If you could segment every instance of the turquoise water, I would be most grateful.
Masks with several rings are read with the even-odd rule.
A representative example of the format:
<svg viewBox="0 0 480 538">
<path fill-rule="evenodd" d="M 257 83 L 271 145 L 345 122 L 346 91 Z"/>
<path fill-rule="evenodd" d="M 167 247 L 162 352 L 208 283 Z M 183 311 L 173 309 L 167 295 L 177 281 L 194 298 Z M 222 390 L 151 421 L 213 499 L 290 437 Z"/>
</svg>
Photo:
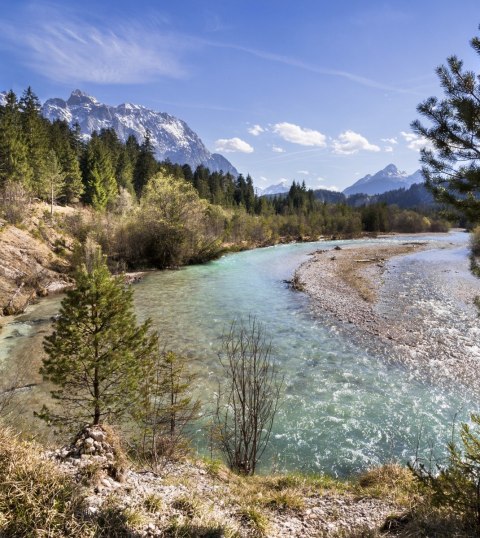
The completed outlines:
<svg viewBox="0 0 480 538">
<path fill-rule="evenodd" d="M 235 318 L 254 315 L 263 323 L 273 345 L 272 352 L 285 376 L 285 391 L 275 425 L 271 444 L 262 461 L 263 469 L 317 471 L 343 475 L 394 459 L 405 463 L 419 447 L 427 454 L 432 446 L 441 452 L 450 437 L 452 421 L 465 419 L 476 406 L 474 395 L 454 384 L 440 386 L 419 373 L 415 368 L 405 366 L 374 341 L 355 337 L 334 322 L 314 316 L 309 300 L 304 294 L 291 291 L 282 280 L 291 278 L 293 271 L 314 250 L 352 241 L 328 243 L 292 244 L 261 249 L 230 255 L 204 265 L 150 274 L 134 287 L 136 308 L 140 319 L 151 317 L 165 347 L 190 356 L 198 373 L 197 391 L 204 404 L 204 424 L 208 421 L 209 407 L 214 398 L 219 370 L 217 358 L 223 332 Z M 0 359 L 7 361 L 17 352 L 34 347 L 49 328 L 49 317 L 58 311 L 60 297 L 45 300 L 8 326 L 0 336 Z M 457 233 L 441 238 L 445 245 L 453 243 L 460 248 L 466 244 L 466 235 Z M 194 445 L 200 452 L 206 450 L 205 429 L 198 425 Z"/>
<path fill-rule="evenodd" d="M 152 318 L 164 344 L 193 358 L 201 374 L 199 391 L 203 401 L 212 402 L 219 372 L 217 358 L 222 332 L 236 318 L 254 315 L 263 323 L 273 344 L 273 353 L 285 374 L 286 390 L 275 425 L 270 449 L 264 458 L 264 466 L 309 471 L 327 471 L 342 475 L 393 459 L 405 461 L 420 447 L 443 446 L 451 434 L 452 420 L 467 417 L 467 411 L 475 408 L 474 398 L 459 387 L 439 387 L 420 377 L 417 372 L 389 359 L 383 348 L 376 349 L 372 342 L 356 343 L 333 322 L 320 321 L 312 315 L 308 298 L 304 294 L 292 292 L 284 283 L 311 250 L 348 242 L 284 245 L 229 255 L 205 265 L 150 275 L 135 288 L 135 300 L 141 316 Z M 448 241 L 460 244 L 466 241 L 465 234 L 449 235 Z M 199 434 L 197 445 L 201 450 L 203 443 Z"/>
</svg>

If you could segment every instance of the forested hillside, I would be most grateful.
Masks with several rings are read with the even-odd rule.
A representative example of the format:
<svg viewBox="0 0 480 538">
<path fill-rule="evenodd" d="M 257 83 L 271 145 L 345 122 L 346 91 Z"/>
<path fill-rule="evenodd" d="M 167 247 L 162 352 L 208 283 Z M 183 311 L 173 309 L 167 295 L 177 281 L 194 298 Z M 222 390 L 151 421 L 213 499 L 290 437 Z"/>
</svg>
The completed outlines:
<svg viewBox="0 0 480 538">
<path fill-rule="evenodd" d="M 131 135 L 124 144 L 112 128 L 93 133 L 89 140 L 81 136 L 78 126 L 71 128 L 63 121 L 48 122 L 40 113 L 40 102 L 30 87 L 19 99 L 11 90 L 6 96 L 4 106 L 0 106 L 0 188 L 1 216 L 10 223 L 19 224 L 26 218 L 28 208 L 36 201 L 49 203 L 52 214 L 54 205 L 71 205 L 79 210 L 64 216 L 55 225 L 82 244 L 89 237 L 100 243 L 112 262 L 128 267 L 166 267 L 204 261 L 216 256 L 226 248 L 244 248 L 293 240 L 311 240 L 323 236 L 356 236 L 364 232 L 387 232 L 394 231 L 415 232 L 446 229 L 447 225 L 436 218 L 380 202 L 357 208 L 338 199 L 321 197 L 303 184 L 294 182 L 286 196 L 260 197 L 255 194 L 252 178 L 210 171 L 202 165 L 193 170 L 187 165 L 180 165 L 167 161 L 157 162 L 148 134 L 141 142 Z"/>
</svg>

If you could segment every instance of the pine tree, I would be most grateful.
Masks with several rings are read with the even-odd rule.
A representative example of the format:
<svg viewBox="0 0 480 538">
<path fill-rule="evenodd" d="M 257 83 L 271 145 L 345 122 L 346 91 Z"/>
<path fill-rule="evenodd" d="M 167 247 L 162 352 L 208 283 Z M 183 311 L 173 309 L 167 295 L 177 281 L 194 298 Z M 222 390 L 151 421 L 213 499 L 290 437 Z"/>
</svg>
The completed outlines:
<svg viewBox="0 0 480 538">
<path fill-rule="evenodd" d="M 55 152 L 57 156 L 65 176 L 65 181 L 64 192 L 67 203 L 77 202 L 83 193 L 84 189 L 80 167 L 79 157 L 77 153 L 75 134 L 69 127 L 65 121 L 55 120 L 49 129 L 50 139 L 50 145 Z"/>
<path fill-rule="evenodd" d="M 53 216 L 53 208 L 54 204 L 60 197 L 64 196 L 65 188 L 65 175 L 54 151 L 50 150 L 47 163 L 45 169 L 46 185 L 48 190 L 45 194 L 45 199 L 50 198 L 51 210 L 51 216 Z"/>
<path fill-rule="evenodd" d="M 40 113 L 40 101 L 29 86 L 24 92 L 19 102 L 19 106 L 21 113 L 22 130 L 27 148 L 27 159 L 29 166 L 32 171 L 31 184 L 31 191 L 41 198 L 46 200 L 45 193 L 48 192 L 49 184 L 49 179 L 47 176 L 47 164 L 49 147 L 48 140 L 47 127 L 48 123 L 42 117 Z"/>
<path fill-rule="evenodd" d="M 140 151 L 135 164 L 133 179 L 135 190 L 138 196 L 140 196 L 144 187 L 155 174 L 158 170 L 159 167 L 154 155 L 154 149 L 151 140 L 150 132 L 147 132 L 143 142 L 140 147 Z"/>
<path fill-rule="evenodd" d="M 422 172 L 426 180 L 426 185 L 438 201 L 449 204 L 474 222 L 480 222 L 480 79 L 474 72 L 464 70 L 462 61 L 455 56 L 447 58 L 447 65 L 440 66 L 436 71 L 446 98 L 440 100 L 432 96 L 417 106 L 418 112 L 428 120 L 428 126 L 422 125 L 418 119 L 412 123 L 413 130 L 430 142 L 430 148 L 421 149 Z M 474 37 L 471 41 L 472 47 L 480 57 L 480 37 Z"/>
<path fill-rule="evenodd" d="M 47 356 L 43 361 L 42 372 L 44 379 L 59 387 L 51 392 L 53 399 L 58 403 L 53 411 L 44 406 L 39 416 L 54 424 L 78 427 L 88 424 L 120 420 L 138 397 L 138 387 L 142 372 L 157 346 L 156 337 L 149 334 L 149 320 L 138 327 L 134 311 L 132 290 L 125 287 L 123 277 L 112 277 L 98 248 L 88 267 L 84 265 L 76 272 L 76 288 L 68 292 L 62 303 L 59 317 L 54 325 L 54 333 L 45 338 L 44 346 Z"/>
<path fill-rule="evenodd" d="M 83 172 L 85 187 L 85 191 L 84 198 L 86 203 L 90 204 L 96 209 L 104 209 L 107 205 L 116 195 L 118 191 L 113 168 L 110 159 L 97 135 L 94 133 L 87 147 L 83 165 Z"/>
<path fill-rule="evenodd" d="M 6 97 L 6 105 L 0 108 L 0 183 L 2 184 L 9 181 L 22 183 L 23 186 L 29 187 L 31 183 L 32 171 L 27 158 L 27 147 L 22 128 L 21 114 L 15 93 L 9 90 Z"/>
<path fill-rule="evenodd" d="M 131 194 L 129 195 L 135 196 L 135 191 L 133 185 L 133 175 L 134 167 L 132 162 L 125 147 L 124 147 L 121 152 L 118 158 L 117 165 L 115 173 L 118 185 L 120 189 L 124 189 Z"/>
</svg>

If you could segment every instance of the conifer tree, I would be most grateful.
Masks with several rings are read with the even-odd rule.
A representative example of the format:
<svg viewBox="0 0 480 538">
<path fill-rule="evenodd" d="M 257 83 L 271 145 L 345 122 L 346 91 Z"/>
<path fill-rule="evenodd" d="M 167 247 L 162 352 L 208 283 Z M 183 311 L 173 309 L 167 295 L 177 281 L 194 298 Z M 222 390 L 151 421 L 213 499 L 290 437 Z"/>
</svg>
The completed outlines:
<svg viewBox="0 0 480 538">
<path fill-rule="evenodd" d="M 141 374 L 157 347 L 156 337 L 149 334 L 150 321 L 138 326 L 134 312 L 132 290 L 126 287 L 122 276 L 112 277 L 98 248 L 87 266 L 83 265 L 76 273 L 76 288 L 68 292 L 62 303 L 59 317 L 54 325 L 54 333 L 44 339 L 44 348 L 47 355 L 41 369 L 44 379 L 57 386 L 51 393 L 57 404 L 53 410 L 44 407 L 38 416 L 54 424 L 78 427 L 89 424 L 120 420 L 136 400 Z"/>
<path fill-rule="evenodd" d="M 151 137 L 149 131 L 147 131 L 146 135 L 142 144 L 141 144 L 139 153 L 135 165 L 133 179 L 135 190 L 138 196 L 140 196 L 144 187 L 155 174 L 158 170 L 159 167 L 154 155 L 154 149 L 151 141 Z"/>
<path fill-rule="evenodd" d="M 418 119 L 412 123 L 413 130 L 426 139 L 429 145 L 421 150 L 422 171 L 428 187 L 438 201 L 449 204 L 474 222 L 480 222 L 480 80 L 478 74 L 464 69 L 462 61 L 455 56 L 447 58 L 447 65 L 439 66 L 436 71 L 445 95 L 442 100 L 432 96 L 417 106 L 418 112 L 428 120 L 428 125 L 423 125 Z M 474 37 L 470 43 L 475 52 L 480 56 L 480 37 Z"/>
<path fill-rule="evenodd" d="M 32 170 L 28 161 L 27 152 L 28 149 L 26 143 L 23 133 L 21 118 L 21 114 L 15 93 L 13 91 L 9 91 L 6 96 L 6 105 L 0 108 L 0 183 L 4 183 L 7 181 L 20 182 L 26 187 L 30 187 L 32 175 Z"/>
<path fill-rule="evenodd" d="M 87 147 L 83 166 L 85 189 L 84 197 L 86 202 L 90 204 L 96 209 L 103 209 L 107 206 L 108 202 L 113 200 L 118 191 L 113 168 L 110 159 L 97 135 L 94 133 Z"/>
<path fill-rule="evenodd" d="M 21 118 L 23 134 L 27 148 L 27 160 L 32 171 L 31 186 L 31 190 L 39 197 L 45 199 L 45 192 L 48 191 L 49 183 L 49 179 L 47 176 L 47 162 L 49 146 L 47 132 L 47 124 L 40 114 L 40 100 L 29 86 L 24 92 L 19 102 L 19 107 L 21 111 Z"/>
<path fill-rule="evenodd" d="M 132 195 L 135 196 L 135 191 L 133 185 L 133 174 L 134 168 L 132 163 L 127 152 L 126 148 L 122 148 L 122 150 L 118 158 L 117 165 L 115 173 L 118 185 L 120 189 L 124 189 Z"/>
<path fill-rule="evenodd" d="M 48 160 L 46 164 L 45 171 L 46 183 L 47 191 L 44 196 L 46 199 L 50 198 L 51 210 L 51 216 L 53 216 L 53 207 L 55 202 L 62 196 L 64 196 L 65 182 L 65 175 L 54 151 L 51 149 L 48 155 Z"/>
<path fill-rule="evenodd" d="M 77 202 L 83 193 L 84 189 L 80 167 L 79 157 L 77 154 L 75 135 L 74 131 L 69 128 L 68 124 L 64 121 L 55 120 L 49 129 L 50 139 L 50 145 L 55 152 L 57 156 L 65 176 L 65 181 L 64 192 L 67 203 Z"/>
</svg>

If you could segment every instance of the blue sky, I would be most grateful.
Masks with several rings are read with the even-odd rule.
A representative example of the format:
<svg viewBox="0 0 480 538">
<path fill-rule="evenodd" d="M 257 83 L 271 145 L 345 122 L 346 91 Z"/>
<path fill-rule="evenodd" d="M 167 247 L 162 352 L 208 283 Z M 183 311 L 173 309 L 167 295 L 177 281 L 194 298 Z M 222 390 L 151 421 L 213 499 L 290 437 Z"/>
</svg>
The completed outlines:
<svg viewBox="0 0 480 538">
<path fill-rule="evenodd" d="M 181 117 L 198 133 L 210 150 L 222 153 L 243 173 L 250 173 L 259 187 L 285 180 L 305 180 L 308 186 L 342 189 L 366 174 L 375 172 L 391 162 L 412 174 L 418 167 L 418 149 L 421 143 L 410 131 L 410 122 L 416 118 L 416 105 L 430 95 L 442 95 L 434 70 L 451 54 L 457 54 L 468 67 L 478 72 L 478 58 L 469 47 L 469 39 L 478 33 L 480 6 L 477 0 L 327 1 L 215 0 L 179 0 L 175 2 L 136 0 L 33 2 L 0 0 L 0 89 L 12 89 L 19 94 L 30 84 L 42 101 L 50 97 L 66 97 L 77 87 L 111 105 L 132 102 Z"/>
</svg>

